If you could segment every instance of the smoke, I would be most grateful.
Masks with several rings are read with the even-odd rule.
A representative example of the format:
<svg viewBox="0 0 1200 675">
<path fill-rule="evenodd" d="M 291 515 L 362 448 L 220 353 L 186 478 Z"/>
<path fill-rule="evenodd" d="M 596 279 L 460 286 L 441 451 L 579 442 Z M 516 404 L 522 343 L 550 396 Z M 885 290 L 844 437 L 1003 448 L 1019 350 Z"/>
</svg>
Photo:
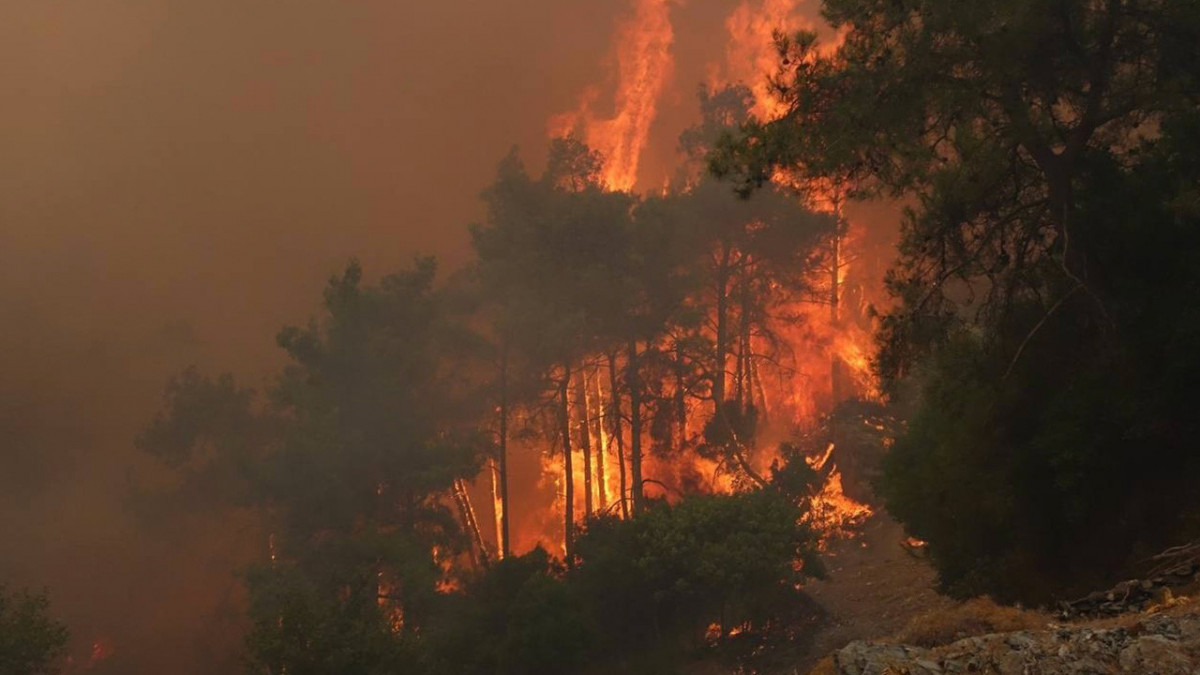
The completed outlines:
<svg viewBox="0 0 1200 675">
<path fill-rule="evenodd" d="M 15 0 L 0 25 L 0 85 L 7 94 L 0 115 L 0 457 L 0 582 L 49 588 L 53 608 L 73 629 L 73 672 L 84 671 L 96 653 L 98 672 L 228 673 L 239 630 L 237 567 L 262 544 L 245 515 L 214 523 L 196 514 L 174 527 L 146 527 L 128 507 L 132 484 L 162 479 L 132 447 L 132 439 L 158 406 L 165 378 L 188 365 L 236 372 L 244 384 L 259 385 L 282 361 L 273 334 L 314 313 L 324 280 L 353 255 L 374 275 L 393 270 L 417 252 L 435 253 L 451 268 L 467 258 L 465 225 L 483 214 L 474 196 L 492 177 L 495 163 L 515 143 L 537 163 L 548 117 L 577 107 L 579 92 L 598 86 L 598 106 L 620 100 L 611 41 L 631 15 L 629 2 L 443 2 L 429 3 L 226 0 L 138 3 L 125 0 Z M 695 89 L 725 56 L 733 0 L 693 0 L 670 6 L 672 69 L 658 84 L 656 114 L 641 117 L 645 138 L 632 160 L 638 189 L 660 186 L 676 165 L 678 132 L 695 121 Z M 798 8 L 813 19 L 815 3 Z"/>
</svg>

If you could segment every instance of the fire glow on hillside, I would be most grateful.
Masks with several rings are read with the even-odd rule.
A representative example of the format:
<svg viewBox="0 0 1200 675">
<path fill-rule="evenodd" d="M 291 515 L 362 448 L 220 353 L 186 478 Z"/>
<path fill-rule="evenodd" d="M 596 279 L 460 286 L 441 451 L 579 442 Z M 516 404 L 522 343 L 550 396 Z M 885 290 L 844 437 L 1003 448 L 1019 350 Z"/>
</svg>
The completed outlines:
<svg viewBox="0 0 1200 675">
<path fill-rule="evenodd" d="M 644 491 L 650 497 L 672 501 L 687 493 L 726 493 L 751 487 L 769 477 L 781 441 L 818 426 L 840 400 L 876 397 L 869 356 L 873 348 L 870 305 L 881 301 L 884 261 L 862 254 L 876 246 L 870 229 L 843 214 L 840 193 L 828 187 L 791 185 L 780 175 L 779 182 L 815 210 L 832 214 L 837 226 L 807 282 L 807 294 L 778 298 L 771 306 L 768 331 L 745 329 L 727 355 L 734 399 L 758 413 L 758 433 L 739 465 L 702 453 L 705 427 L 714 416 L 713 404 L 668 378 L 650 385 L 660 399 L 673 401 L 671 413 L 651 430 L 655 438 L 644 458 Z M 610 113 L 601 115 L 602 87 L 591 85 L 580 94 L 578 108 L 551 118 L 547 126 L 550 137 L 574 135 L 603 156 L 602 184 L 609 191 L 632 192 L 639 183 L 639 167 L 663 95 L 674 70 L 672 10 L 675 0 L 637 0 L 615 29 Z M 574 373 L 570 390 L 574 514 L 627 515 L 631 489 L 625 432 L 614 433 L 608 401 L 616 383 L 611 355 L 596 354 Z M 816 27 L 799 13 L 799 0 L 744 0 L 726 17 L 724 60 L 710 64 L 707 87 L 712 92 L 733 85 L 746 86 L 752 95 L 750 113 L 764 121 L 786 113 L 785 104 L 775 97 L 765 75 L 778 67 L 777 35 Z M 560 554 L 565 552 L 562 525 L 566 489 L 563 456 L 540 441 L 522 449 L 541 458 L 536 468 L 539 505 L 513 508 L 512 551 L 520 553 L 540 544 Z M 812 524 L 830 537 L 870 515 L 870 508 L 844 495 L 840 470 L 828 465 L 829 453 L 809 461 L 825 477 L 821 489 L 811 497 Z M 478 500 L 490 503 L 496 528 L 487 528 L 490 550 L 500 538 L 498 470 L 494 463 L 472 490 Z M 673 347 L 665 340 L 655 348 L 668 353 Z M 822 49 L 836 49 L 840 35 Z"/>
</svg>

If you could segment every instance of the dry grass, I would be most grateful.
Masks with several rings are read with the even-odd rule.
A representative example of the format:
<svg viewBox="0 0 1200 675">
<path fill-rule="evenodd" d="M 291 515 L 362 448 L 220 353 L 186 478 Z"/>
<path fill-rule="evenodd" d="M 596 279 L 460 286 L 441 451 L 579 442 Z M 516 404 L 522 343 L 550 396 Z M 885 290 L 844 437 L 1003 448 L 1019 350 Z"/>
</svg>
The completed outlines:
<svg viewBox="0 0 1200 675">
<path fill-rule="evenodd" d="M 899 643 L 923 647 L 934 647 L 949 644 L 962 638 L 993 633 L 1045 629 L 1053 620 L 1050 615 L 1039 612 L 998 605 L 988 597 L 981 597 L 967 601 L 947 610 L 931 612 L 917 616 L 891 641 Z"/>
<path fill-rule="evenodd" d="M 826 656 L 819 661 L 809 672 L 808 675 L 837 675 L 832 656 Z"/>
</svg>

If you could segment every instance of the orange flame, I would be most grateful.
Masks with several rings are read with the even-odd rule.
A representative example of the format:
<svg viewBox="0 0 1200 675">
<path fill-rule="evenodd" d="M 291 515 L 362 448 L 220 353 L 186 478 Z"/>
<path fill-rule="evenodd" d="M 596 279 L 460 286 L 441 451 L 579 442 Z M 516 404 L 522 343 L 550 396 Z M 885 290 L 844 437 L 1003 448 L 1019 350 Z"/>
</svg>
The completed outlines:
<svg viewBox="0 0 1200 675">
<path fill-rule="evenodd" d="M 870 507 L 854 500 L 844 493 L 841 472 L 835 468 L 829 475 L 820 492 L 810 499 L 810 509 L 806 515 L 806 520 L 821 535 L 822 545 L 834 539 L 850 536 L 850 531 L 871 516 L 873 512 Z"/>
<path fill-rule="evenodd" d="M 876 396 L 869 356 L 873 348 L 870 323 L 862 309 L 883 288 L 879 264 L 854 264 L 856 249 L 862 244 L 861 230 L 850 223 L 839 239 L 827 270 L 814 269 L 814 289 L 826 289 L 822 297 L 793 297 L 772 308 L 772 331 L 788 348 L 779 351 L 762 335 L 749 336 L 750 353 L 765 357 L 746 360 L 747 399 L 769 423 L 745 456 L 752 468 L 764 476 L 777 453 L 775 448 L 798 429 L 811 429 L 844 398 Z M 582 91 L 576 109 L 551 118 L 546 128 L 553 137 L 575 134 L 604 156 L 603 186 L 611 191 L 631 191 L 638 185 L 640 160 L 674 66 L 671 7 L 681 0 L 630 0 L 631 4 L 614 37 L 611 108 L 598 85 Z M 749 87 L 753 97 L 751 113 L 763 120 L 779 119 L 788 109 L 774 93 L 768 78 L 780 68 L 774 35 L 805 30 L 830 31 L 803 12 L 802 0 L 742 0 L 724 21 L 728 39 L 721 62 L 709 68 L 709 85 L 714 89 L 739 82 Z M 573 480 L 576 521 L 585 521 L 584 457 L 577 447 L 572 453 L 573 477 L 565 476 L 558 442 L 521 444 L 538 458 L 530 507 L 513 508 L 513 552 L 521 553 L 539 544 L 562 555 L 565 480 Z M 659 455 L 650 451 L 644 435 L 643 471 L 646 496 L 674 501 L 687 492 L 727 493 L 748 487 L 735 468 L 687 451 Z M 812 498 L 812 524 L 826 536 L 833 537 L 870 515 L 870 508 L 845 496 L 839 472 L 834 468 L 821 492 Z M 617 504 L 619 489 L 612 472 L 618 469 L 617 442 L 605 423 L 594 428 L 585 424 L 593 456 L 592 498 L 598 512 Z M 782 172 L 775 180 L 806 195 L 810 208 L 841 213 L 842 185 L 804 183 Z M 709 406 L 690 402 L 679 429 L 687 447 L 693 449 L 698 437 L 691 433 L 703 428 Z M 585 385 L 585 416 L 603 418 L 607 387 L 596 377 L 593 390 Z M 821 56 L 838 49 L 845 36 L 840 33 L 817 49 Z M 776 356 L 793 354 L 792 363 L 772 365 Z M 578 407 L 570 405 L 571 429 L 577 429 Z M 831 296 L 836 296 L 841 310 L 831 312 Z M 663 383 L 663 395 L 670 395 L 671 384 Z M 494 502 L 492 512 L 498 516 L 502 506 Z"/>
<path fill-rule="evenodd" d="M 771 90 L 767 76 L 777 71 L 779 59 L 774 40 L 775 32 L 790 34 L 800 30 L 813 28 L 812 22 L 798 15 L 796 10 L 799 0 L 745 0 L 727 17 L 725 24 L 729 37 L 723 76 L 710 75 L 712 86 L 742 82 L 751 89 L 755 103 L 750 111 L 761 120 L 775 120 L 786 112 L 786 107 Z"/>
<path fill-rule="evenodd" d="M 674 35 L 669 13 L 672 0 L 636 0 L 633 14 L 619 26 L 616 50 L 617 88 L 614 97 L 614 115 L 610 118 L 597 117 L 593 109 L 600 92 L 591 86 L 582 93 L 578 109 L 552 118 L 548 129 L 552 136 L 562 136 L 573 132 L 580 133 L 590 147 L 602 153 L 606 161 L 604 180 L 607 188 L 614 191 L 631 191 L 637 182 L 639 161 L 647 142 L 651 125 L 657 113 L 658 98 L 669 78 L 673 67 L 672 50 Z"/>
<path fill-rule="evenodd" d="M 800 13 L 801 0 L 743 0 L 726 19 L 725 26 L 729 36 L 724 63 L 721 67 L 711 66 L 709 74 L 709 87 L 715 89 L 738 82 L 747 85 L 754 97 L 750 112 L 761 121 L 777 120 L 787 112 L 787 107 L 774 92 L 768 79 L 779 70 L 780 60 L 775 40 L 776 34 L 792 35 L 801 30 L 815 31 L 823 27 Z M 839 31 L 829 40 L 818 47 L 818 54 L 825 56 L 834 53 L 844 41 L 846 31 Z"/>
</svg>

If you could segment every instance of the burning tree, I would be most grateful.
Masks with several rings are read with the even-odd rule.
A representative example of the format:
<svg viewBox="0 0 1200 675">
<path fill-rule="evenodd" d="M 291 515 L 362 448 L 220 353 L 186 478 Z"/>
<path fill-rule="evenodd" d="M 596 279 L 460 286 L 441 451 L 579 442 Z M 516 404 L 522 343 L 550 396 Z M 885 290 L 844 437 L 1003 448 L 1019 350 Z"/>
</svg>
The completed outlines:
<svg viewBox="0 0 1200 675">
<path fill-rule="evenodd" d="M 594 465 L 590 440 L 593 433 L 587 402 L 589 374 L 595 379 L 596 365 L 592 354 L 613 352 L 628 272 L 631 200 L 627 195 L 602 191 L 599 184 L 599 158 L 575 139 L 563 139 L 552 145 L 550 166 L 540 179 L 531 178 L 513 154 L 501 164 L 496 183 L 484 194 L 489 208 L 488 222 L 472 229 L 474 246 L 479 256 L 477 275 L 495 313 L 495 331 L 506 352 L 517 355 L 546 377 L 542 392 L 553 398 L 553 434 L 558 436 L 562 464 L 564 544 L 569 561 L 573 537 L 575 500 L 573 443 L 582 450 L 585 476 L 585 514 L 593 510 L 591 474 Z M 639 456 L 636 447 L 630 458 L 633 475 L 637 476 Z M 538 399 L 524 402 L 537 408 Z M 508 395 L 502 414 L 508 414 Z"/>
<path fill-rule="evenodd" d="M 827 305 L 836 318 L 848 263 L 845 219 L 807 209 L 792 187 L 786 185 L 739 201 L 728 188 L 695 171 L 722 132 L 749 118 L 750 90 L 737 86 L 701 94 L 702 122 L 682 135 L 681 145 L 693 160 L 678 189 L 642 198 L 606 189 L 607 159 L 572 135 L 552 141 L 544 175 L 531 177 L 514 152 L 501 163 L 495 182 L 484 194 L 488 218 L 471 230 L 478 260 L 471 273 L 488 333 L 494 342 L 498 446 L 503 459 L 511 434 L 554 440 L 546 470 L 556 483 L 563 534 L 542 539 L 560 544 L 569 564 L 575 523 L 599 513 L 635 514 L 642 511 L 647 488 L 669 496 L 763 486 L 778 441 L 817 421 L 818 409 L 831 410 L 839 395 L 836 373 L 845 370 L 843 323 L 818 311 Z M 497 547 L 509 554 L 510 500 L 496 491 Z M 542 385 L 509 387 L 514 366 L 523 381 Z M 865 357 L 853 362 L 859 373 L 866 371 Z M 501 470 L 496 485 L 508 485 L 507 472 Z M 829 255 L 831 240 L 841 254 Z"/>
<path fill-rule="evenodd" d="M 1194 361 L 1179 348 L 1193 334 L 1196 171 L 1186 148 L 1194 148 L 1200 77 L 1195 51 L 1200 25 L 1196 4 L 1177 0 L 1064 2 L 1049 8 L 1041 3 L 877 2 L 873 0 L 830 0 L 824 12 L 845 40 L 835 52 L 823 51 L 812 33 L 781 36 L 775 89 L 787 112 L 776 120 L 750 123 L 723 145 L 712 166 L 752 190 L 785 170 L 807 184 L 843 180 L 860 194 L 888 193 L 911 203 L 888 288 L 900 303 L 883 317 L 878 367 L 890 391 L 915 406 L 910 432 L 898 441 L 886 468 L 889 506 L 928 546 L 949 589 L 1037 601 L 1107 585 L 1143 553 L 1194 536 L 1197 511 L 1193 416 L 1177 407 L 1195 396 L 1177 383 L 1196 377 Z"/>
<path fill-rule="evenodd" d="M 834 365 L 848 339 L 840 311 L 848 265 L 846 220 L 817 210 L 786 182 L 745 200 L 697 169 L 723 130 L 747 121 L 758 103 L 744 86 L 702 92 L 702 121 L 680 139 L 691 160 L 676 187 L 648 197 L 631 193 L 662 75 L 633 68 L 638 83 L 622 89 L 618 116 L 597 126 L 579 115 L 574 134 L 552 140 L 543 174 L 530 175 L 514 150 L 483 195 L 487 216 L 470 230 L 476 260 L 435 291 L 431 260 L 368 287 L 356 264 L 330 282 L 323 318 L 278 336 L 291 361 L 262 402 L 227 376 L 213 380 L 190 370 L 170 385 L 165 409 L 141 438 L 142 447 L 179 471 L 185 483 L 225 486 L 231 498 L 259 510 L 269 543 L 267 559 L 249 572 L 252 658 L 273 673 L 391 671 L 418 660 L 428 672 L 462 672 L 465 658 L 480 672 L 551 672 L 599 645 L 629 646 L 650 635 L 671 637 L 776 619 L 781 602 L 796 602 L 800 580 L 816 572 L 817 512 L 848 510 L 830 462 L 816 469 L 779 442 L 815 426 L 849 389 L 839 391 Z M 670 36 L 666 1 L 643 0 L 638 10 L 654 19 L 643 33 L 624 28 L 644 57 Z M 652 593 L 652 629 L 631 642 L 607 624 L 643 625 L 610 599 Z M 555 483 L 542 504 L 529 476 L 514 477 L 513 460 L 529 448 L 540 454 L 539 474 Z M 488 514 L 476 477 L 490 484 L 494 529 L 482 525 Z M 498 645 L 484 635 L 503 623 L 515 626 Z M 533 509 L 551 528 L 521 526 Z"/>
</svg>

